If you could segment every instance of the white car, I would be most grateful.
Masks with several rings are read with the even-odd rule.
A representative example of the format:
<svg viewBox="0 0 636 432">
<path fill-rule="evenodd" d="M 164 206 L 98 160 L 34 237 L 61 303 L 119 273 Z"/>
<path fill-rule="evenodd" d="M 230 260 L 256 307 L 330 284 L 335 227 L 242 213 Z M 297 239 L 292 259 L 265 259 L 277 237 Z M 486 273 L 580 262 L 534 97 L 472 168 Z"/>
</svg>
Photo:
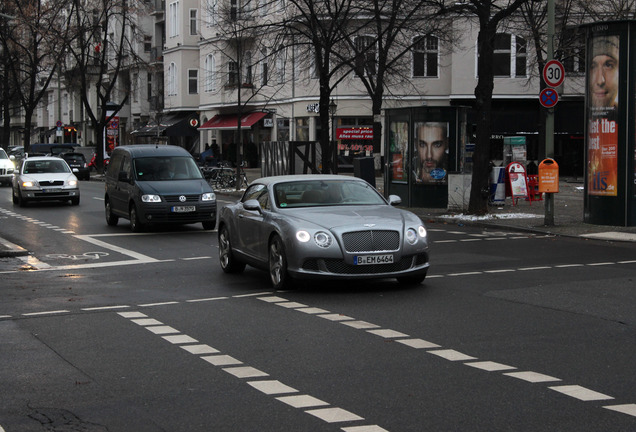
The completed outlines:
<svg viewBox="0 0 636 432">
<path fill-rule="evenodd" d="M 70 201 L 74 205 L 78 205 L 80 201 L 80 193 L 78 180 L 66 162 L 62 158 L 45 156 L 47 157 L 31 157 L 23 160 L 13 178 L 13 185 L 12 189 L 13 203 L 24 207 L 28 202 L 53 200 L 62 201 Z"/>
<path fill-rule="evenodd" d="M 15 167 L 13 162 L 8 156 L 4 149 L 0 148 L 0 184 L 5 184 L 9 185 L 11 184 Z"/>
</svg>

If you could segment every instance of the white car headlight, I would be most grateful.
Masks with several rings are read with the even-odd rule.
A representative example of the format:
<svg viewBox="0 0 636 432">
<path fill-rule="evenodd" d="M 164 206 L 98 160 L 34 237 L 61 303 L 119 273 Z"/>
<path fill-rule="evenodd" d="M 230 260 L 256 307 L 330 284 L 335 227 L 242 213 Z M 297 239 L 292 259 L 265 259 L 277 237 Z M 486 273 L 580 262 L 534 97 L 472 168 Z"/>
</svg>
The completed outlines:
<svg viewBox="0 0 636 432">
<path fill-rule="evenodd" d="M 142 202 L 149 203 L 156 203 L 161 202 L 161 199 L 159 195 L 149 194 L 145 194 L 147 195 L 142 195 L 141 198 Z"/>
<path fill-rule="evenodd" d="M 314 236 L 314 240 L 317 245 L 324 248 L 329 247 L 332 243 L 332 238 L 328 233 L 324 232 L 317 232 Z"/>
<path fill-rule="evenodd" d="M 418 233 L 420 237 L 425 238 L 427 236 L 427 232 L 424 226 L 422 225 L 418 227 Z"/>
<path fill-rule="evenodd" d="M 204 193 L 202 196 L 202 201 L 213 201 L 215 198 L 215 194 L 213 193 Z"/>
<path fill-rule="evenodd" d="M 27 188 L 29 188 L 36 187 L 36 183 L 34 181 L 28 180 L 22 182 L 22 187 Z"/>
<path fill-rule="evenodd" d="M 415 229 L 411 228 L 408 228 L 406 232 L 406 239 L 409 244 L 415 244 L 417 241 L 417 233 Z"/>
<path fill-rule="evenodd" d="M 297 240 L 303 243 L 305 243 L 309 241 L 311 237 L 309 233 L 307 231 L 301 230 L 296 233 L 296 236 Z"/>
<path fill-rule="evenodd" d="M 76 186 L 77 184 L 77 180 L 73 179 L 69 180 L 68 180 L 67 184 L 70 186 Z"/>
</svg>

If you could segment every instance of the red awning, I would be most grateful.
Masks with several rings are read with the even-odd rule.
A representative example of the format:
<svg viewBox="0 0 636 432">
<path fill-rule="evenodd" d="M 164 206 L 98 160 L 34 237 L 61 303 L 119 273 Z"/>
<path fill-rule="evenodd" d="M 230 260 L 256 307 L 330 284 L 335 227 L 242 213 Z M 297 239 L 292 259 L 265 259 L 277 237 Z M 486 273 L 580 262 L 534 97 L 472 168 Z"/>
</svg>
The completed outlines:
<svg viewBox="0 0 636 432">
<path fill-rule="evenodd" d="M 215 115 L 214 117 L 203 124 L 199 129 L 209 129 L 232 130 L 237 129 L 237 115 Z M 241 117 L 241 129 L 248 129 L 268 114 L 264 112 L 253 112 L 251 113 L 243 114 Z"/>
</svg>

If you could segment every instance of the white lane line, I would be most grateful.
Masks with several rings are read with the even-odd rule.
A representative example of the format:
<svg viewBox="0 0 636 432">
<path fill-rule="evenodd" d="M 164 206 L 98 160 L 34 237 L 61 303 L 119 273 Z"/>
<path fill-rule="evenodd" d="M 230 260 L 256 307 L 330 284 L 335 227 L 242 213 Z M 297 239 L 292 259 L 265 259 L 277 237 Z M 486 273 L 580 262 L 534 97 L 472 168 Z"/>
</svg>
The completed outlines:
<svg viewBox="0 0 636 432">
<path fill-rule="evenodd" d="M 414 338 L 416 339 L 409 339 L 397 340 L 396 342 L 403 344 L 416 349 L 423 349 L 438 348 L 441 346 L 434 343 L 420 339 Z"/>
<path fill-rule="evenodd" d="M 446 349 L 444 350 L 438 350 L 426 351 L 429 353 L 443 358 L 450 361 L 460 361 L 475 360 L 476 358 L 460 352 L 450 349 Z"/>
<path fill-rule="evenodd" d="M 577 385 L 567 385 L 565 386 L 556 386 L 548 387 L 551 389 L 566 395 L 577 399 L 583 401 L 587 401 L 610 400 L 615 398 Z"/>
<path fill-rule="evenodd" d="M 33 316 L 46 315 L 57 314 L 68 313 L 71 311 L 67 310 L 55 310 L 51 311 L 47 311 L 39 312 L 27 313 L 21 314 L 24 316 Z"/>
<path fill-rule="evenodd" d="M 249 378 L 253 378 L 269 376 L 270 375 L 253 367 L 247 366 L 239 367 L 224 368 L 223 370 L 238 378 L 243 378 L 241 379 Z"/>
<path fill-rule="evenodd" d="M 299 391 L 276 380 L 266 380 L 264 381 L 249 381 L 248 384 L 265 394 L 269 395 L 282 394 L 292 393 L 296 393 Z"/>
<path fill-rule="evenodd" d="M 147 317 L 147 315 L 143 313 L 136 311 L 133 311 L 129 312 L 120 312 L 117 314 L 125 318 L 138 318 Z"/>
<path fill-rule="evenodd" d="M 546 375 L 534 372 L 529 371 L 525 372 L 517 372 L 505 373 L 504 375 L 523 380 L 528 382 L 535 383 L 548 382 L 561 381 L 561 379 Z"/>
<path fill-rule="evenodd" d="M 309 395 L 294 395 L 292 396 L 285 396 L 277 397 L 276 399 L 291 406 L 295 408 L 307 408 L 330 405 L 328 403 L 316 398 Z"/>
<path fill-rule="evenodd" d="M 472 367 L 491 372 L 498 371 L 509 370 L 513 370 L 518 368 L 490 361 L 481 361 L 483 362 L 465 363 L 465 364 Z"/>
<path fill-rule="evenodd" d="M 636 263 L 636 260 L 630 260 L 626 261 L 619 261 L 618 264 L 632 264 Z"/>
<path fill-rule="evenodd" d="M 220 300 L 225 300 L 230 298 L 228 297 L 216 297 L 212 298 L 206 298 L 196 299 L 186 300 L 186 304 L 187 303 L 204 302 Z"/>
<path fill-rule="evenodd" d="M 379 328 L 379 326 L 365 321 L 361 321 L 357 320 L 358 321 L 342 321 L 341 324 L 346 325 L 352 327 L 356 329 L 366 329 Z"/>
<path fill-rule="evenodd" d="M 357 426 L 345 427 L 341 428 L 342 431 L 347 432 L 388 432 L 387 430 L 376 425 L 370 425 L 368 426 Z"/>
<path fill-rule="evenodd" d="M 293 309 L 298 308 L 303 308 L 308 306 L 306 305 L 301 303 L 295 302 L 290 302 L 292 301 L 288 302 L 281 302 L 275 303 L 276 305 L 287 308 Z"/>
<path fill-rule="evenodd" d="M 261 296 L 269 294 L 272 294 L 269 292 L 260 292 L 258 293 L 253 293 L 237 295 L 231 296 L 234 298 L 244 298 L 248 297 Z"/>
<path fill-rule="evenodd" d="M 200 344 L 196 345 L 185 345 L 180 347 L 192 354 L 198 355 L 207 354 L 213 354 L 218 353 L 220 352 L 216 349 L 206 344 Z"/>
<path fill-rule="evenodd" d="M 614 265 L 617 263 L 611 262 L 601 262 L 597 263 L 593 263 L 585 264 L 588 266 L 601 266 Z"/>
<path fill-rule="evenodd" d="M 176 345 L 180 344 L 193 343 L 198 343 L 198 340 L 186 335 L 182 335 L 181 334 L 177 335 L 167 336 L 162 336 L 165 340 L 171 343 Z"/>
<path fill-rule="evenodd" d="M 636 417 L 636 404 L 622 404 L 624 405 L 620 405 L 604 406 L 603 408 L 621 413 L 630 415 Z"/>
<path fill-rule="evenodd" d="M 199 260 L 210 259 L 213 257 L 209 256 L 202 256 L 198 257 L 194 257 L 184 258 L 179 258 L 183 261 L 188 261 Z"/>
<path fill-rule="evenodd" d="M 517 270 L 522 271 L 526 271 L 543 270 L 550 269 L 553 267 L 547 266 L 535 266 L 537 267 L 532 267 L 520 268 Z"/>
<path fill-rule="evenodd" d="M 475 271 L 473 272 L 454 273 L 447 274 L 447 276 L 451 277 L 460 276 L 479 275 L 484 273 L 480 271 Z"/>
<path fill-rule="evenodd" d="M 392 338 L 396 338 L 409 337 L 409 335 L 394 330 L 388 329 L 380 329 L 378 330 L 367 330 L 367 332 L 381 337 L 389 339 Z"/>
<path fill-rule="evenodd" d="M 262 297 L 258 298 L 259 300 L 270 303 L 285 302 L 289 301 L 288 300 L 277 296 L 268 296 L 266 297 Z"/>
<path fill-rule="evenodd" d="M 157 335 L 175 334 L 179 333 L 179 331 L 170 326 L 147 326 L 149 327 L 144 327 L 148 330 Z"/>
<path fill-rule="evenodd" d="M 131 307 L 128 305 L 114 305 L 112 306 L 93 307 L 87 308 L 83 308 L 80 310 L 85 311 L 97 311 L 104 310 L 123 309 Z"/>
<path fill-rule="evenodd" d="M 9 315 L 0 315 L 0 319 L 7 318 L 11 318 L 11 316 Z"/>
<path fill-rule="evenodd" d="M 334 407 L 332 408 L 325 408 L 310 410 L 306 411 L 307 413 L 315 416 L 328 423 L 332 423 L 347 422 L 355 421 L 364 420 L 364 418 L 343 409 Z"/>
<path fill-rule="evenodd" d="M 329 312 L 329 311 L 320 308 L 314 307 L 309 307 L 305 308 L 301 308 L 295 309 L 298 311 L 309 314 L 325 314 Z"/>
<path fill-rule="evenodd" d="M 488 270 L 483 272 L 486 273 L 490 273 L 488 274 L 495 273 L 499 273 L 514 272 L 517 270 L 513 269 L 500 269 L 498 270 Z"/>
<path fill-rule="evenodd" d="M 179 302 L 175 301 L 169 301 L 167 302 L 163 302 L 153 303 L 143 304 L 137 305 L 140 307 L 148 307 L 161 306 L 179 304 Z"/>
<path fill-rule="evenodd" d="M 202 359 L 215 366 L 226 366 L 233 365 L 242 364 L 242 362 L 228 355 L 219 354 L 221 355 L 213 355 L 201 357 Z"/>
<path fill-rule="evenodd" d="M 139 319 L 132 319 L 131 321 L 136 324 L 143 326 L 163 325 L 163 323 L 155 319 L 151 318 L 141 318 Z"/>
<path fill-rule="evenodd" d="M 341 321 L 354 320 L 354 318 L 345 315 L 334 313 L 330 314 L 320 315 L 317 315 L 321 318 L 323 318 L 332 321 Z"/>
</svg>

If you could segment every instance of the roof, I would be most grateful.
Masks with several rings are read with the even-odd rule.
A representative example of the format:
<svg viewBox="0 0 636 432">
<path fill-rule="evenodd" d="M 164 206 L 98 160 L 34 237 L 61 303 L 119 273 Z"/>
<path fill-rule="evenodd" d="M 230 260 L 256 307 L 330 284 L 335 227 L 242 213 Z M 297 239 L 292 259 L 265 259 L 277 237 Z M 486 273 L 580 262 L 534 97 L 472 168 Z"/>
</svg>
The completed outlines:
<svg viewBox="0 0 636 432">
<path fill-rule="evenodd" d="M 285 175 L 265 177 L 257 179 L 253 183 L 258 183 L 268 185 L 290 182 L 303 181 L 315 181 L 319 180 L 330 181 L 336 180 L 347 181 L 365 181 L 359 178 L 345 175 L 323 174 L 301 174 L 297 175 Z"/>
<path fill-rule="evenodd" d="M 166 156 L 191 156 L 188 151 L 181 147 L 172 145 L 154 144 L 146 144 L 142 145 L 133 145 L 116 147 L 114 151 L 127 151 L 134 157 Z"/>
</svg>

